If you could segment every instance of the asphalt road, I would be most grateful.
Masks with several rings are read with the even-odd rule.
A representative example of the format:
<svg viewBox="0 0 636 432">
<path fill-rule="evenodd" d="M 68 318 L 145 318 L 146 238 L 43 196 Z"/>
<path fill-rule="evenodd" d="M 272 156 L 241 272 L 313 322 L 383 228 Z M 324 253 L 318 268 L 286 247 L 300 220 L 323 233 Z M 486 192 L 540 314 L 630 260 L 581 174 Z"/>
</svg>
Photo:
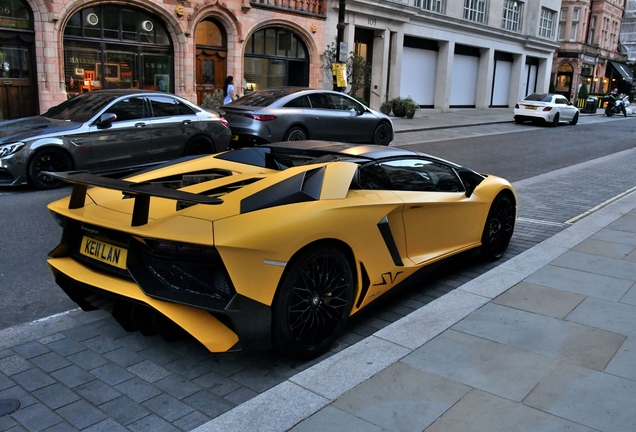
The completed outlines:
<svg viewBox="0 0 636 432">
<path fill-rule="evenodd" d="M 504 177 L 514 182 L 634 147 L 636 123 L 632 118 L 585 117 L 575 127 L 564 125 L 557 128 L 517 125 L 513 123 L 458 128 L 397 134 L 393 144 L 432 154 L 470 167 L 479 171 Z M 0 246 L 0 329 L 53 315 L 76 307 L 57 286 L 53 280 L 46 264 L 47 253 L 57 245 L 61 231 L 46 208 L 48 203 L 69 193 L 70 188 L 51 191 L 38 191 L 27 188 L 13 189 L 0 189 L 0 218 L 3 236 Z"/>
</svg>

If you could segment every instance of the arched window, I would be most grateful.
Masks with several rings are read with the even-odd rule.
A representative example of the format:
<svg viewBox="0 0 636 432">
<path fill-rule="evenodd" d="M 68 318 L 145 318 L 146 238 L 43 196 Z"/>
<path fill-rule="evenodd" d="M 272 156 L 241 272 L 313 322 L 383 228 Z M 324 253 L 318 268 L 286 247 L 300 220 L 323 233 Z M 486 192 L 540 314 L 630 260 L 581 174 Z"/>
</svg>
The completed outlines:
<svg viewBox="0 0 636 432">
<path fill-rule="evenodd" d="M 309 60 L 308 51 L 303 41 L 290 30 L 283 28 L 267 28 L 255 32 L 246 43 L 244 64 L 245 68 L 244 76 L 247 90 L 254 90 L 271 87 L 284 86 L 307 86 L 309 82 Z"/>
<path fill-rule="evenodd" d="M 104 88 L 139 88 L 173 92 L 173 47 L 164 23 L 157 17 L 141 10 L 123 7 L 119 5 L 104 4 L 84 9 L 74 14 L 69 20 L 64 31 L 65 75 L 68 93 L 72 94 Z"/>
</svg>

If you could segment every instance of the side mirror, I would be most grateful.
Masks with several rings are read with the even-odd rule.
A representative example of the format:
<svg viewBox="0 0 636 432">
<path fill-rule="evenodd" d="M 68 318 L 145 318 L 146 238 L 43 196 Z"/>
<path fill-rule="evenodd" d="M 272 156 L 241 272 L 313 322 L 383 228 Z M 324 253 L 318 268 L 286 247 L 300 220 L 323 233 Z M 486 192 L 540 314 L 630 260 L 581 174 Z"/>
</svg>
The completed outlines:
<svg viewBox="0 0 636 432">
<path fill-rule="evenodd" d="M 103 128 L 110 126 L 117 118 L 116 114 L 110 113 L 105 113 L 100 116 L 100 117 L 96 123 L 96 126 Z"/>
</svg>

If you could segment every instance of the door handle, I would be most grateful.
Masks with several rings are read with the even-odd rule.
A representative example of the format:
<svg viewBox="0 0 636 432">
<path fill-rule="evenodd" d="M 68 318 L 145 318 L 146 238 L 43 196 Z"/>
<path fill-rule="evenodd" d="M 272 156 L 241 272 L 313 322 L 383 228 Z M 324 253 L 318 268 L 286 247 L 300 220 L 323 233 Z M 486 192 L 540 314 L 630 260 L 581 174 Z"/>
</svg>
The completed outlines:
<svg viewBox="0 0 636 432">
<path fill-rule="evenodd" d="M 187 125 L 188 125 L 192 124 L 192 120 L 184 120 L 183 119 L 182 124 Z"/>
<path fill-rule="evenodd" d="M 146 123 L 142 122 L 138 122 L 140 123 L 136 123 L 134 126 L 137 128 L 142 127 L 146 127 Z"/>
</svg>

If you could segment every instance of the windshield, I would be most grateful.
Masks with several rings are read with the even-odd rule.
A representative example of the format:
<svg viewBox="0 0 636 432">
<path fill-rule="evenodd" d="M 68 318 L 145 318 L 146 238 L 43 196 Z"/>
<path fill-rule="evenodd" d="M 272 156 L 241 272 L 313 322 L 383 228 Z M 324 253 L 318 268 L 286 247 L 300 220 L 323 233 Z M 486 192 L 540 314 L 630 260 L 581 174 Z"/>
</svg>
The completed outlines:
<svg viewBox="0 0 636 432">
<path fill-rule="evenodd" d="M 525 100 L 534 101 L 551 102 L 552 100 L 552 95 L 548 94 L 542 94 L 536 93 L 530 95 L 525 98 Z"/>
<path fill-rule="evenodd" d="M 91 92 L 84 95 L 80 95 L 64 102 L 52 108 L 42 116 L 53 119 L 83 123 L 90 119 L 118 96 L 112 95 L 108 97 Z"/>
<path fill-rule="evenodd" d="M 230 105 L 242 105 L 258 107 L 265 107 L 270 105 L 279 99 L 302 89 L 289 87 L 287 88 L 281 88 L 261 90 L 243 96 L 230 103 Z"/>
</svg>

